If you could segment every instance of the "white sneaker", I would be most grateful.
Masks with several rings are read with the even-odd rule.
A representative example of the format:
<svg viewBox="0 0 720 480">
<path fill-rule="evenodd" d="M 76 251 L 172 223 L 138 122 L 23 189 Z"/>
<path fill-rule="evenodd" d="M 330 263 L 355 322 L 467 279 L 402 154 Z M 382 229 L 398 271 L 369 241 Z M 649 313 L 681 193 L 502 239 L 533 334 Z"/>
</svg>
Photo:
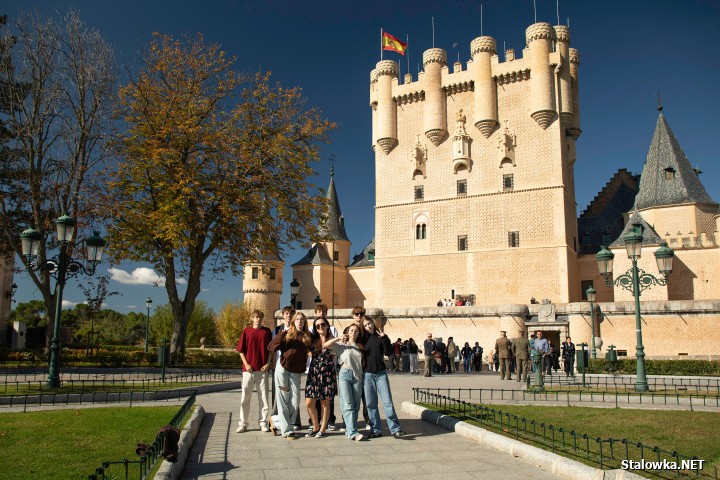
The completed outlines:
<svg viewBox="0 0 720 480">
<path fill-rule="evenodd" d="M 265 424 L 261 424 L 260 426 L 260 430 L 263 432 L 270 432 L 270 428 Z"/>
<path fill-rule="evenodd" d="M 243 433 L 247 431 L 247 427 L 245 426 L 240 426 L 236 429 L 236 433 Z"/>
<path fill-rule="evenodd" d="M 364 438 L 363 434 L 359 433 L 356 434 L 349 438 L 355 441 L 360 441 L 364 439 Z"/>
</svg>

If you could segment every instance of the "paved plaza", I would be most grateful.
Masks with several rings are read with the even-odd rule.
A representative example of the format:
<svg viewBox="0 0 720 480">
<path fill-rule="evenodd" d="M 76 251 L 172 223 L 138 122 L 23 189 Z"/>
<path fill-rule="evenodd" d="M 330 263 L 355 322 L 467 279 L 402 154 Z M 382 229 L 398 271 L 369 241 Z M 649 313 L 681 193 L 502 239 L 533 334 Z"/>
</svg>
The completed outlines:
<svg viewBox="0 0 720 480">
<path fill-rule="evenodd" d="M 332 432 L 324 439 L 303 438 L 291 441 L 257 430 L 257 412 L 255 395 L 251 409 L 251 430 L 242 434 L 235 433 L 240 399 L 239 389 L 199 396 L 197 402 L 207 411 L 181 479 L 301 479 L 350 478 L 397 479 L 471 475 L 475 478 L 511 479 L 526 478 L 556 478 L 552 474 L 507 454 L 479 444 L 439 427 L 413 417 L 402 410 L 401 406 L 404 401 L 412 401 L 412 387 L 448 388 L 519 388 L 523 384 L 513 381 L 501 381 L 498 376 L 492 373 L 439 375 L 428 378 L 418 375 L 391 373 L 390 379 L 395 406 L 403 428 L 408 434 L 404 439 L 396 439 L 391 436 L 384 423 L 383 438 L 354 442 L 346 439 L 344 433 Z M 303 407 L 301 414 L 302 424 L 307 425 L 307 413 Z M 342 422 L 339 405 L 336 401 L 336 412 L 338 423 Z"/>
</svg>

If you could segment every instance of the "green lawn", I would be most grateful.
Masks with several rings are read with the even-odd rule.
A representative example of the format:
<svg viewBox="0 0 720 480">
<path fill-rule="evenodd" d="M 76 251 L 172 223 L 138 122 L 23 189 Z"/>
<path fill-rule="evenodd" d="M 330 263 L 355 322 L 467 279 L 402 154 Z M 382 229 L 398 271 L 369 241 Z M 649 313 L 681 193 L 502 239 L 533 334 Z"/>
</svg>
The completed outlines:
<svg viewBox="0 0 720 480">
<path fill-rule="evenodd" d="M 706 461 L 703 473 L 711 475 L 715 467 L 720 468 L 720 414 L 712 412 L 652 410 L 646 409 L 611 409 L 586 407 L 495 405 L 482 405 L 486 407 L 526 418 L 530 430 L 530 420 L 536 421 L 536 432 L 542 432 L 541 423 L 545 423 L 547 434 L 550 438 L 549 425 L 553 425 L 556 431 L 556 439 L 559 443 L 562 434 L 557 431 L 561 426 L 565 431 L 566 443 L 572 445 L 570 432 L 574 430 L 578 435 L 587 434 L 591 439 L 591 449 L 595 438 L 607 439 L 611 437 L 641 443 L 649 448 L 646 452 L 646 459 L 653 460 L 652 447 L 689 456 L 695 456 Z M 484 426 L 482 427 L 515 439 L 514 428 L 506 428 L 504 432 L 497 429 Z M 568 448 L 568 456 L 592 465 L 593 463 L 572 454 L 572 448 Z M 615 443 L 615 455 L 625 454 L 622 445 Z M 630 448 L 630 458 L 636 458 L 636 449 Z M 526 441 L 526 443 L 549 449 L 534 442 Z M 470 423 L 478 424 L 467 418 L 458 417 Z M 607 456 L 607 442 L 603 447 Z M 585 440 L 577 440 L 582 446 Z M 514 419 L 510 424 L 515 425 Z"/>
<path fill-rule="evenodd" d="M 104 461 L 113 461 L 125 459 L 138 460 L 135 449 L 138 442 L 152 443 L 160 427 L 165 426 L 179 409 L 178 405 L 157 407 L 129 407 L 74 409 L 20 413 L 0 413 L 0 448 L 7 462 L 0 475 L 5 480 L 21 480 L 32 479 L 55 480 L 85 479 Z M 112 467 L 109 473 L 125 473 L 122 465 Z M 135 465 L 131 465 L 131 473 L 134 467 L 140 469 Z"/>
<path fill-rule="evenodd" d="M 0 397 L 14 395 L 35 395 L 40 394 L 47 395 L 56 394 L 104 392 L 156 391 L 175 389 L 192 388 L 201 385 L 215 383 L 217 382 L 167 382 L 164 384 L 160 382 L 148 383 L 143 384 L 139 381 L 122 383 L 118 382 L 114 383 L 97 381 L 99 382 L 88 381 L 84 383 L 76 382 L 70 386 L 64 386 L 60 388 L 51 389 L 46 386 L 39 383 L 35 383 L 30 385 L 24 384 L 14 385 L 4 388 L 0 384 Z"/>
</svg>

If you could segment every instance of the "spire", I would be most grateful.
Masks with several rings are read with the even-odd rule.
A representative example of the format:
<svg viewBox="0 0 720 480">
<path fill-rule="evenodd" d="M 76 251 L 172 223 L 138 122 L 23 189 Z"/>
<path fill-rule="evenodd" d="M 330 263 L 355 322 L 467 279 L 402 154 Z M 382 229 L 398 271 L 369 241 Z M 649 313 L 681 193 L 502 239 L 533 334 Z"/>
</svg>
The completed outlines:
<svg viewBox="0 0 720 480">
<path fill-rule="evenodd" d="M 635 200 L 634 208 L 641 209 L 667 205 L 694 203 L 705 203 L 716 204 L 708 194 L 701 182 L 696 171 L 692 166 L 667 123 L 662 113 L 660 113 L 657 122 L 654 134 L 640 179 L 639 190 Z"/>
<path fill-rule="evenodd" d="M 344 218 L 342 214 L 337 195 L 334 179 L 334 165 L 331 164 L 331 176 L 330 183 L 326 197 L 328 201 L 328 207 L 326 220 L 320 226 L 320 232 L 322 240 L 342 240 L 349 241 L 344 226 Z M 335 160 L 333 155 L 330 162 Z"/>
</svg>

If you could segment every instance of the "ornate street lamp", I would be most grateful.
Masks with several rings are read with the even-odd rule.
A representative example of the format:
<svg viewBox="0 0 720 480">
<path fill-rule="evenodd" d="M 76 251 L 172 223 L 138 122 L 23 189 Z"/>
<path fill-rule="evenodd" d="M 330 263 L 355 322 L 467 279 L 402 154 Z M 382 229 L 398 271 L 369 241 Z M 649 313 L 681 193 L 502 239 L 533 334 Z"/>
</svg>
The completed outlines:
<svg viewBox="0 0 720 480">
<path fill-rule="evenodd" d="M 13 298 L 16 292 L 18 287 L 17 284 L 13 283 L 10 288 L 10 289 L 6 291 L 6 295 L 5 293 L 6 298 L 11 299 Z M 14 303 L 16 301 L 14 300 L 10 300 Z"/>
<path fill-rule="evenodd" d="M 146 300 L 147 314 L 146 320 L 145 343 L 145 347 L 144 349 L 146 354 L 148 352 L 149 338 L 149 328 L 150 310 L 152 306 L 152 300 L 149 296 Z"/>
<path fill-rule="evenodd" d="M 595 330 L 595 311 L 594 304 L 596 297 L 596 291 L 591 285 L 586 292 L 587 299 L 590 303 L 591 307 L 591 343 L 590 341 L 591 349 L 591 358 L 596 359 Z"/>
<path fill-rule="evenodd" d="M 290 283 L 291 293 L 291 304 L 294 310 L 295 308 L 296 310 L 296 302 L 299 291 L 300 284 L 297 279 L 292 279 L 294 280 Z"/>
<path fill-rule="evenodd" d="M 73 239 L 76 223 L 75 219 L 65 214 L 56 220 L 57 237 L 60 245 L 58 255 L 42 263 L 38 263 L 37 257 L 42 236 L 38 231 L 31 227 L 21 233 L 22 252 L 27 260 L 28 268 L 33 271 L 43 270 L 49 273 L 56 281 L 56 304 L 53 336 L 50 347 L 50 360 L 48 380 L 47 384 L 49 388 L 60 388 L 59 370 L 60 350 L 60 331 L 63 291 L 67 279 L 75 277 L 81 272 L 90 276 L 94 275 L 97 265 L 101 261 L 106 243 L 97 231 L 85 241 L 86 261 L 85 265 L 73 259 L 68 251 Z"/>
<path fill-rule="evenodd" d="M 619 285 L 633 294 L 635 301 L 636 333 L 637 341 L 636 351 L 637 375 L 635 390 L 639 392 L 646 392 L 648 387 L 645 369 L 644 348 L 642 341 L 642 327 L 640 315 L 640 298 L 641 291 L 650 288 L 653 284 L 663 286 L 667 285 L 667 278 L 672 271 L 672 260 L 674 256 L 673 250 L 669 248 L 665 242 L 661 242 L 661 247 L 654 252 L 658 268 L 664 278 L 659 279 L 637 267 L 637 260 L 641 255 L 643 236 L 643 226 L 639 223 L 633 223 L 633 228 L 624 238 L 627 254 L 632 263 L 632 267 L 624 274 L 613 280 L 612 275 L 612 269 L 614 254 L 608 250 L 606 246 L 602 246 L 600 251 L 596 256 L 599 272 L 604 278 L 607 286 Z"/>
<path fill-rule="evenodd" d="M 320 296 L 318 295 L 317 295 L 314 300 L 315 304 L 322 303 L 322 300 Z"/>
</svg>

